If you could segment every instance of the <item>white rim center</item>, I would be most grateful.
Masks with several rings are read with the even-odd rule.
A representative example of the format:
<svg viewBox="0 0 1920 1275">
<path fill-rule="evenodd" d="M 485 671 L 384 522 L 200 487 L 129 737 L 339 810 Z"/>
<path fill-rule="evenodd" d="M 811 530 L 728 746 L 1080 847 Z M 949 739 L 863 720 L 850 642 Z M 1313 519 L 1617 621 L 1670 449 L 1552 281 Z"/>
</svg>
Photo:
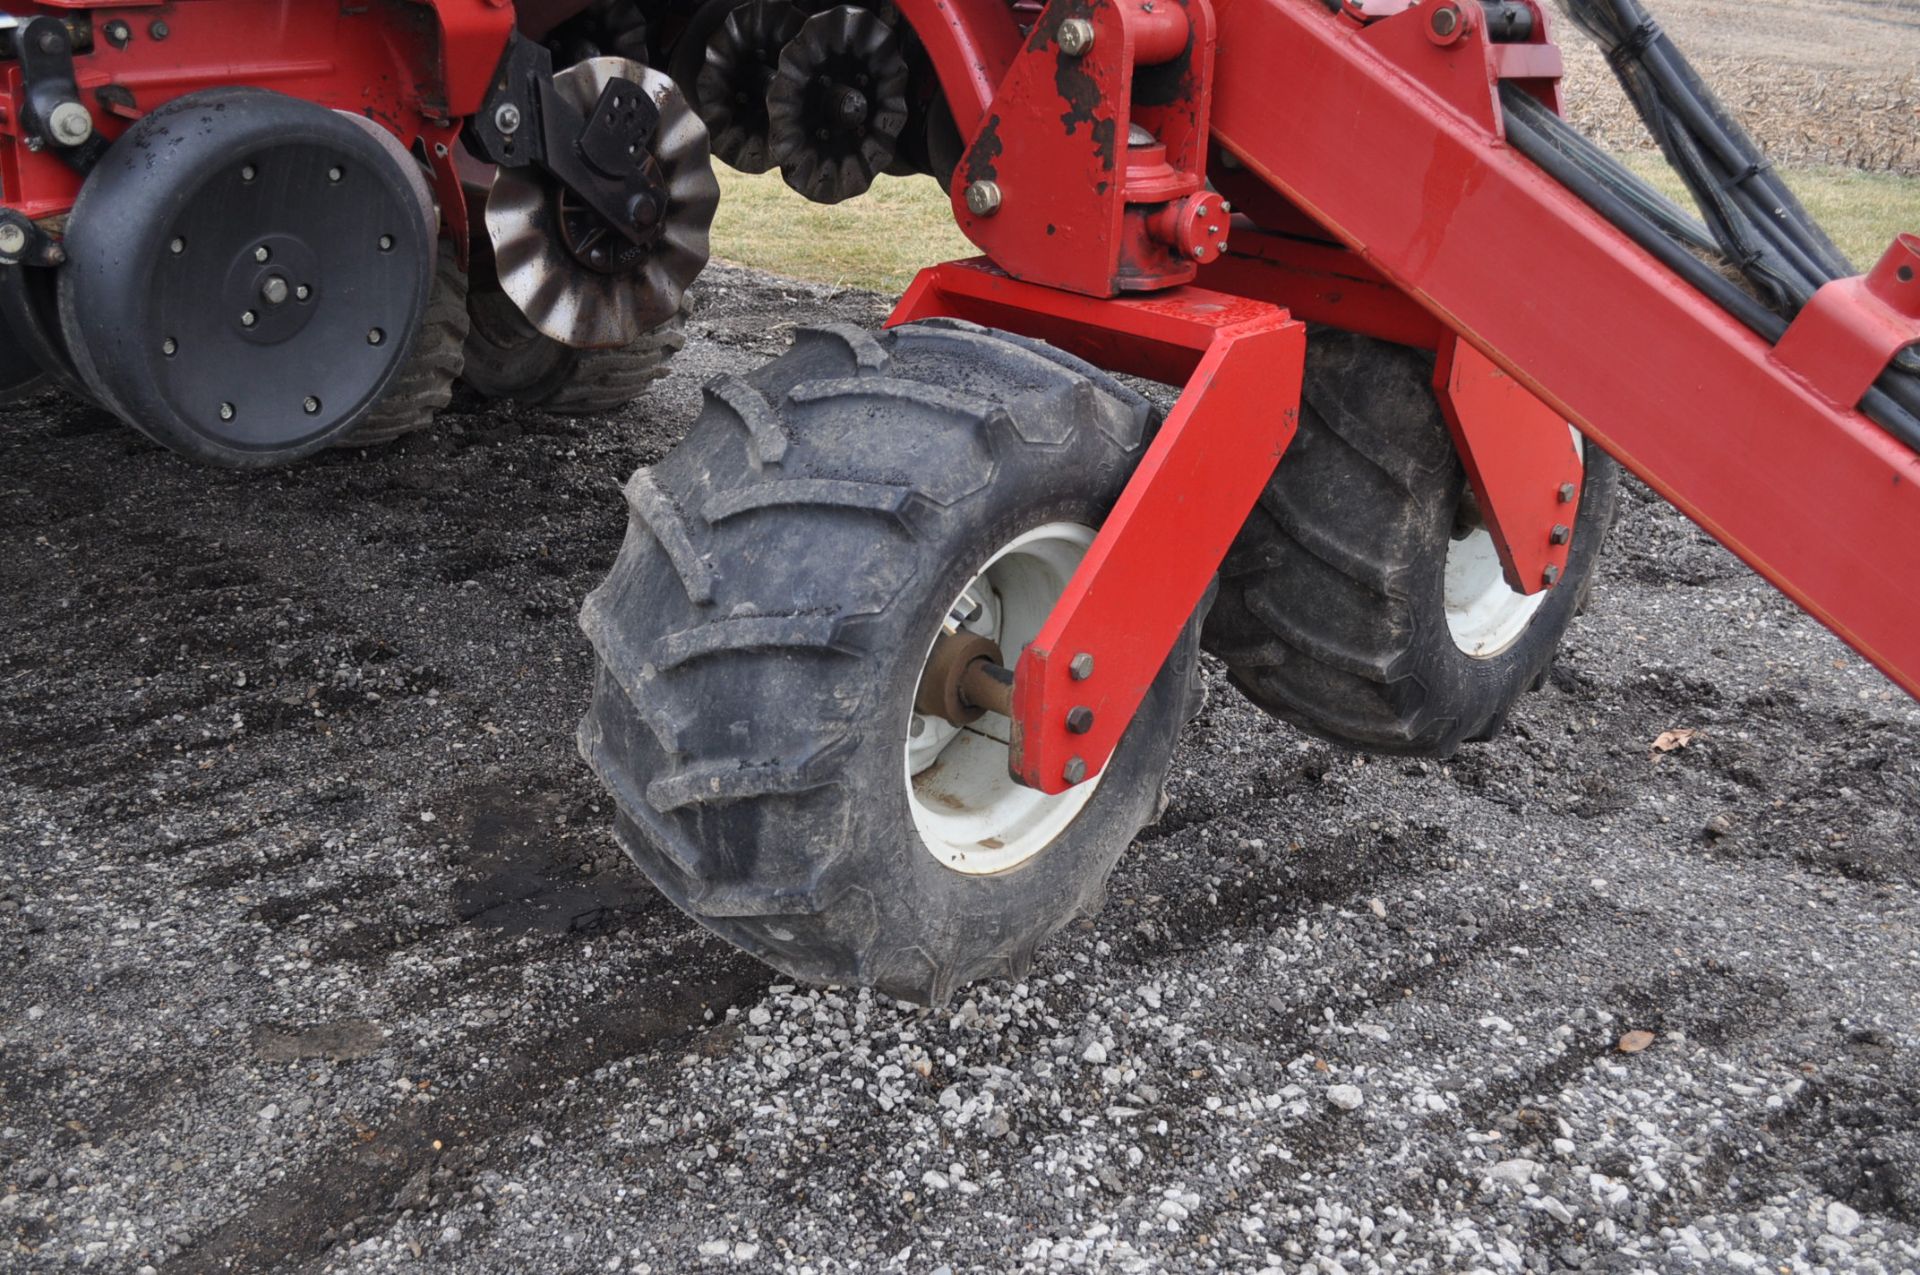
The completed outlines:
<svg viewBox="0 0 1920 1275">
<path fill-rule="evenodd" d="M 1508 584 L 1492 535 L 1483 525 L 1450 542 L 1444 568 L 1444 608 L 1449 629 L 1457 647 L 1473 658 L 1489 659 L 1500 655 L 1517 642 L 1548 597 L 1550 589 L 1527 595 L 1516 591 Z M 1583 440 L 1576 430 L 1572 434 L 1574 451 L 1583 456 Z"/>
<path fill-rule="evenodd" d="M 963 728 L 939 718 L 910 711 L 904 751 L 910 813 L 924 848 L 947 868 L 976 876 L 1006 871 L 1028 860 L 1059 836 L 1081 812 L 1100 782 L 1099 776 L 1054 796 L 1017 784 L 1009 775 L 1008 756 L 1011 721 L 994 712 Z M 1025 533 L 996 552 L 951 605 L 941 632 L 969 631 L 992 639 L 1011 663 L 1038 633 L 1095 537 L 1093 529 L 1061 521 Z M 928 643 L 928 657 L 940 635 Z"/>
</svg>

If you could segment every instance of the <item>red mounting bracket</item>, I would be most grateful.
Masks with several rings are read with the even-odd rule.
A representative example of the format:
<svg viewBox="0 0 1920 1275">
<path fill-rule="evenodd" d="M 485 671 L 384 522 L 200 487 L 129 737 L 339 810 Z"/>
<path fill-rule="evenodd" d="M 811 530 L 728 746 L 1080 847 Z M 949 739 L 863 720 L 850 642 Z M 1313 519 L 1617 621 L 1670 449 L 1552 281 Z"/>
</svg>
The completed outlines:
<svg viewBox="0 0 1920 1275">
<path fill-rule="evenodd" d="M 1820 289 L 1806 305 L 1775 348 L 1774 357 L 1837 407 L 1854 409 L 1901 351 L 1920 342 L 1920 235 L 1902 234 L 1869 275 L 1833 281 Z"/>
<path fill-rule="evenodd" d="M 1495 544 L 1509 585 L 1523 594 L 1533 594 L 1556 585 L 1566 570 L 1583 485 L 1584 467 L 1567 420 L 1467 342 L 1454 338 L 1441 345 L 1435 376 L 1436 394 L 1471 483 L 1483 521 Z"/>
<path fill-rule="evenodd" d="M 1062 792 L 1101 773 L 1295 433 L 1305 352 L 1306 326 L 1272 304 L 1189 287 L 1138 297 L 1096 299 L 1014 280 L 980 258 L 921 271 L 888 321 L 890 326 L 941 315 L 1041 338 L 1111 370 L 1185 386 L 1044 627 L 1016 660 L 1010 771 L 1020 783 L 1050 793 Z"/>
<path fill-rule="evenodd" d="M 1215 46 L 1210 0 L 1053 0 L 1039 16 L 1017 53 L 952 179 L 950 194 L 960 229 L 1011 276 L 1097 297 L 1191 283 L 1197 265 L 1218 257 L 1230 227 L 1226 201 L 1205 186 L 1208 108 Z"/>
</svg>

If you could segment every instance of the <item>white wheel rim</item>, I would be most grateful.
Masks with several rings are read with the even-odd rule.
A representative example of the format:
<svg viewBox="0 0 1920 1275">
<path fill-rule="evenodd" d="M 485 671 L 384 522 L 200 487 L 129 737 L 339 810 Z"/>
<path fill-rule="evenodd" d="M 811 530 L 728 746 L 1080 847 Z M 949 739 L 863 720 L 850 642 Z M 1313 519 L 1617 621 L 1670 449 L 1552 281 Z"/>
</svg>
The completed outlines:
<svg viewBox="0 0 1920 1275">
<path fill-rule="evenodd" d="M 1444 608 L 1449 630 L 1457 647 L 1472 658 L 1493 659 L 1511 648 L 1522 636 L 1551 592 L 1547 589 L 1530 595 L 1519 593 L 1509 586 L 1492 536 L 1483 526 L 1449 543 L 1444 570 Z M 1584 457 L 1583 440 L 1577 431 L 1572 431 L 1574 451 Z"/>
<path fill-rule="evenodd" d="M 1056 839 L 1080 813 L 1100 783 L 1100 776 L 1052 796 L 1015 783 L 1008 771 L 1009 718 L 992 712 L 965 728 L 909 710 L 903 753 L 910 812 L 923 848 L 945 867 L 973 876 L 1007 871 L 1027 861 Z M 1030 530 L 998 550 L 949 607 L 942 633 L 958 628 L 990 637 L 1011 663 L 1037 634 L 1095 537 L 1092 528 L 1061 521 Z M 940 632 L 927 642 L 929 659 Z"/>
</svg>

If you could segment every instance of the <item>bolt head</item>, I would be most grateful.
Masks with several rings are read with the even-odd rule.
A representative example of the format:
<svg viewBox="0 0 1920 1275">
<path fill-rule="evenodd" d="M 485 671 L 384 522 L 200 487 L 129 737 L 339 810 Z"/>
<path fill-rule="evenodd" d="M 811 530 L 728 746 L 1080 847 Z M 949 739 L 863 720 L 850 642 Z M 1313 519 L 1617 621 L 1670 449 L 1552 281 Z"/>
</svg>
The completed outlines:
<svg viewBox="0 0 1920 1275">
<path fill-rule="evenodd" d="M 270 251 L 265 245 L 256 247 L 252 255 L 257 262 L 264 263 L 270 259 Z"/>
<path fill-rule="evenodd" d="M 1088 19 L 1074 17 L 1062 22 L 1056 35 L 1056 41 L 1063 53 L 1076 58 L 1082 56 L 1093 46 L 1096 31 Z"/>
<path fill-rule="evenodd" d="M 990 180 L 980 180 L 969 184 L 965 192 L 965 200 L 969 211 L 976 216 L 985 217 L 994 215 L 1000 208 L 1002 201 L 1002 195 L 997 183 Z"/>
<path fill-rule="evenodd" d="M 1571 529 L 1563 524 L 1555 524 L 1552 529 L 1550 535 L 1550 542 L 1557 546 L 1569 543 L 1571 536 Z"/>
<path fill-rule="evenodd" d="M 1067 730 L 1072 734 L 1084 735 L 1090 732 L 1094 725 L 1095 717 L 1091 709 L 1084 706 L 1076 706 L 1068 712 L 1065 722 Z"/>
<path fill-rule="evenodd" d="M 1578 491 L 1573 483 L 1564 483 L 1558 489 L 1557 495 L 1560 503 L 1572 503 Z"/>
<path fill-rule="evenodd" d="M 92 116 L 85 106 L 75 100 L 59 103 L 51 112 L 47 122 L 53 140 L 62 146 L 73 147 L 85 142 L 94 132 Z"/>
<path fill-rule="evenodd" d="M 1546 586 L 1550 588 L 1556 585 L 1561 576 L 1561 569 L 1556 565 L 1550 564 L 1544 569 L 1543 576 Z"/>
<path fill-rule="evenodd" d="M 178 255 L 184 252 L 186 245 L 185 240 L 180 237 L 176 237 L 171 240 L 169 247 L 172 254 Z"/>
<path fill-rule="evenodd" d="M 1063 776 L 1068 784 L 1077 785 L 1085 780 L 1087 773 L 1087 766 L 1084 759 L 1076 756 L 1069 759 L 1063 769 Z"/>
<path fill-rule="evenodd" d="M 295 295 L 298 300 L 305 301 L 311 296 L 311 289 L 308 285 L 302 284 L 295 287 Z"/>
<path fill-rule="evenodd" d="M 329 168 L 328 173 L 328 178 L 331 183 L 337 183 L 341 181 L 344 175 L 343 169 L 337 165 Z"/>
<path fill-rule="evenodd" d="M 1092 676 L 1095 666 L 1094 657 L 1089 653 L 1082 652 L 1073 656 L 1069 664 L 1069 673 L 1071 678 L 1076 681 L 1086 681 Z"/>
<path fill-rule="evenodd" d="M 502 103 L 496 110 L 493 117 L 494 124 L 497 130 L 504 135 L 512 135 L 518 130 L 522 122 L 521 112 L 513 103 Z"/>
<path fill-rule="evenodd" d="M 171 357 L 177 352 L 177 341 L 173 338 L 169 337 L 163 340 L 161 348 L 164 355 Z"/>
<path fill-rule="evenodd" d="M 222 421 L 231 421 L 235 415 L 235 407 L 229 402 L 222 402 L 219 407 L 219 416 Z"/>
<path fill-rule="evenodd" d="M 248 310 L 243 312 L 240 318 L 241 324 L 246 327 L 251 327 L 257 322 L 257 315 L 253 310 Z"/>
<path fill-rule="evenodd" d="M 317 397 L 311 396 L 306 396 L 303 401 L 303 409 L 306 414 L 316 414 L 320 409 L 321 404 Z"/>
<path fill-rule="evenodd" d="M 379 249 L 383 252 L 390 251 L 394 247 L 395 241 L 392 235 L 384 234 L 379 237 L 378 244 Z"/>
<path fill-rule="evenodd" d="M 277 274 L 268 278 L 261 290 L 263 299 L 270 305 L 278 305 L 283 303 L 289 295 L 289 288 L 287 282 Z"/>
<path fill-rule="evenodd" d="M 6 222 L 0 224 L 0 253 L 12 255 L 22 252 L 27 247 L 28 239 L 26 231 L 18 223 Z"/>
<path fill-rule="evenodd" d="M 245 164 L 241 170 L 241 175 L 244 182 L 251 182 L 257 177 L 257 170 L 255 166 L 251 164 Z"/>
<path fill-rule="evenodd" d="M 149 27 L 150 37 L 156 41 L 164 41 L 170 34 L 170 27 L 164 20 L 154 20 Z"/>
<path fill-rule="evenodd" d="M 369 330 L 367 337 L 368 344 L 377 346 L 383 343 L 385 334 L 383 330 L 377 327 Z"/>
<path fill-rule="evenodd" d="M 1452 36 L 1458 29 L 1460 21 L 1460 11 L 1451 5 L 1446 5 L 1435 10 L 1430 20 L 1432 29 L 1435 34 L 1444 38 Z"/>
</svg>

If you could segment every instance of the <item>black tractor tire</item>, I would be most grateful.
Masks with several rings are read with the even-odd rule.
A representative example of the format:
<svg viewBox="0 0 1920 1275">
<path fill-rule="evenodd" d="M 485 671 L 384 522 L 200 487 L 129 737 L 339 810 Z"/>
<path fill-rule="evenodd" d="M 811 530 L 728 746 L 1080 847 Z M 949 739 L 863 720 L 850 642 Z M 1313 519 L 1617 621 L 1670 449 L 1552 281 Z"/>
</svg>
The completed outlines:
<svg viewBox="0 0 1920 1275">
<path fill-rule="evenodd" d="M 407 363 L 395 373 L 381 402 L 336 445 L 351 448 L 379 445 L 427 427 L 451 399 L 454 385 L 462 373 L 469 323 L 467 277 L 450 242 L 441 241 L 435 278 L 420 333 Z"/>
<path fill-rule="evenodd" d="M 929 321 L 874 335 L 844 326 L 800 331 L 792 351 L 744 378 L 717 377 L 689 437 L 659 465 L 636 472 L 627 488 L 630 528 L 612 576 L 587 599 L 580 620 L 599 657 L 592 704 L 579 730 L 579 750 L 614 797 L 617 839 L 670 900 L 712 931 L 800 981 L 870 985 L 903 1000 L 938 1005 L 970 979 L 1024 976 L 1037 946 L 1066 923 L 1097 908 L 1116 857 L 1157 813 L 1176 738 L 1198 701 L 1198 614 L 1173 650 L 1084 808 L 1031 858 L 992 875 L 966 875 L 934 857 L 915 828 L 905 767 L 907 728 L 927 648 L 961 588 L 1012 538 L 1061 519 L 1098 527 L 1141 456 L 1154 420 L 1147 402 L 1094 368 L 1044 345 L 957 322 Z"/>
<path fill-rule="evenodd" d="M 1619 469 L 1598 447 L 1585 447 L 1583 487 L 1566 572 L 1510 646 L 1486 657 L 1470 655 L 1454 642 L 1445 611 L 1444 570 L 1468 481 L 1433 390 L 1434 355 L 1348 333 L 1324 331 L 1310 339 L 1298 432 L 1222 566 L 1219 593 L 1205 627 L 1205 646 L 1226 664 L 1231 682 L 1261 708 L 1317 736 L 1359 750 L 1441 758 L 1498 733 L 1517 700 L 1540 683 L 1568 626 L 1584 606 L 1615 510 Z"/>
<path fill-rule="evenodd" d="M 649 384 L 667 374 L 669 361 L 686 345 L 685 325 L 692 308 L 691 295 L 683 297 L 678 313 L 627 346 L 611 349 L 572 348 L 539 332 L 503 291 L 476 283 L 467 299 L 471 324 L 465 347 L 464 382 L 483 397 L 510 400 L 554 415 L 593 416 L 615 411 L 637 398 Z"/>
</svg>

